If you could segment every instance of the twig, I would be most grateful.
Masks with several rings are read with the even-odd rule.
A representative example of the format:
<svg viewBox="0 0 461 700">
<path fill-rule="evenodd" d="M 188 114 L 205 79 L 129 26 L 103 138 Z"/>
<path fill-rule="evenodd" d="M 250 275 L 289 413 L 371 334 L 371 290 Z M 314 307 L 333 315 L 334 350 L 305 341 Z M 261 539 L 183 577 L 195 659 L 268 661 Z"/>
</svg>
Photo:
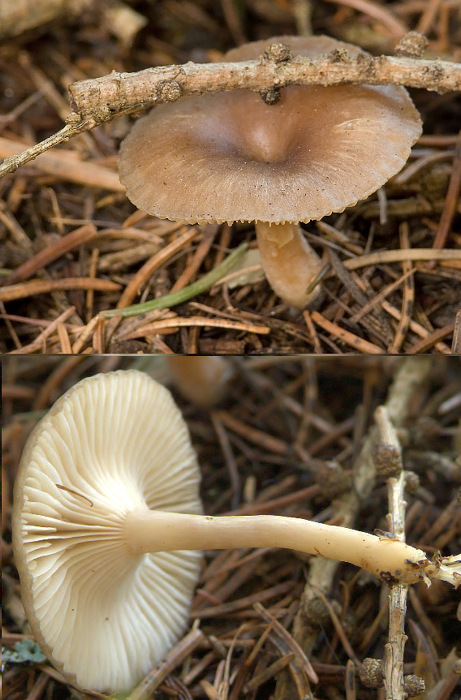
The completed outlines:
<svg viewBox="0 0 461 700">
<path fill-rule="evenodd" d="M 92 334 L 94 334 L 96 328 L 101 321 L 101 316 L 94 316 L 88 323 L 87 325 L 82 327 L 82 329 L 72 347 L 72 353 L 77 354 L 81 352 L 85 344 Z"/>
<path fill-rule="evenodd" d="M 270 600 L 287 593 L 293 589 L 293 582 L 285 581 L 274 586 L 244 597 L 238 599 L 198 610 L 192 614 L 197 619 L 217 618 L 223 615 L 229 615 L 239 611 L 244 610 L 259 602 Z"/>
<path fill-rule="evenodd" d="M 233 509 L 238 508 L 241 492 L 241 481 L 236 460 L 234 454 L 230 440 L 225 427 L 222 422 L 218 411 L 212 410 L 210 414 L 211 421 L 219 442 L 228 471 L 232 492 L 232 499 L 231 504 Z"/>
<path fill-rule="evenodd" d="M 334 272 L 351 296 L 362 308 L 367 307 L 369 301 L 368 297 L 357 284 L 351 274 L 344 266 L 336 253 L 329 249 L 328 250 L 328 257 Z"/>
<path fill-rule="evenodd" d="M 317 331 L 313 322 L 310 314 L 308 310 L 303 311 L 303 316 L 310 336 L 314 351 L 314 354 L 322 354 L 322 347 L 318 336 Z"/>
<path fill-rule="evenodd" d="M 213 243 L 218 229 L 218 224 L 209 224 L 204 232 L 202 240 L 198 245 L 192 260 L 185 268 L 181 275 L 175 282 L 171 290 L 171 294 L 184 288 L 196 274 L 204 260 L 208 254 Z"/>
<path fill-rule="evenodd" d="M 84 3 L 78 3 L 73 0 L 42 0 L 38 3 L 30 0 L 18 0 L 15 2 L 4 2 L 0 3 L 0 39 L 8 39 L 15 36 L 19 36 L 26 31 L 44 24 L 64 15 L 76 16 L 78 11 L 81 13 L 86 3 L 87 8 L 95 0 L 88 0 Z"/>
<path fill-rule="evenodd" d="M 72 112 L 67 119 L 67 125 L 54 135 L 20 154 L 7 158 L 0 167 L 0 178 L 33 159 L 38 155 L 78 134 L 82 133 L 125 113 L 165 102 L 177 100 L 180 96 L 245 88 L 261 92 L 290 85 L 319 85 L 324 86 L 352 84 L 387 85 L 391 84 L 422 88 L 442 93 L 461 89 L 461 65 L 444 61 L 385 56 L 375 57 L 362 53 L 355 57 L 344 51 L 335 50 L 328 57 L 315 60 L 298 56 L 281 62 L 263 59 L 256 61 L 197 64 L 191 62 L 181 65 L 155 67 L 134 73 L 114 73 L 100 78 L 76 82 L 69 86 L 69 95 Z"/>
<path fill-rule="evenodd" d="M 290 85 L 317 85 L 326 86 L 350 84 L 389 85 L 403 85 L 431 90 L 441 93 L 461 89 L 461 65 L 445 61 L 386 56 L 375 57 L 362 53 L 355 57 L 344 51 L 335 50 L 328 57 L 315 59 L 298 56 L 282 62 L 267 60 L 197 64 L 190 62 L 185 64 L 150 68 L 134 73 L 114 73 L 100 78 L 76 82 L 69 86 L 70 105 L 73 111 L 83 117 L 105 118 L 127 108 L 155 105 L 167 101 L 176 101 L 180 96 L 245 88 L 257 91 L 266 91 L 274 87 L 280 88 Z"/>
<path fill-rule="evenodd" d="M 243 438 L 269 452 L 280 455 L 286 455 L 289 451 L 289 447 L 287 443 L 280 439 L 270 435 L 266 432 L 262 431 L 250 426 L 233 416 L 228 412 L 223 410 L 219 410 L 214 412 L 215 417 L 220 420 L 223 425 Z"/>
<path fill-rule="evenodd" d="M 356 655 L 348 638 L 347 634 L 345 634 L 343 627 L 335 611 L 333 606 L 327 597 L 319 587 L 312 584 L 328 612 L 336 632 L 343 646 L 344 650 L 349 657 L 349 659 L 358 664 L 359 664 L 359 660 Z"/>
<path fill-rule="evenodd" d="M 138 31 L 147 23 L 147 19 L 131 7 L 117 0 L 113 0 L 109 3 L 99 2 L 95 0 L 39 0 L 17 0 L 13 2 L 5 1 L 0 2 L 0 40 L 6 40 L 19 36 L 25 32 L 49 23 L 57 19 L 65 19 L 76 20 L 86 13 L 93 18 L 93 22 L 104 26 L 121 41 L 124 46 L 129 47 Z"/>
<path fill-rule="evenodd" d="M 452 354 L 461 354 L 461 307 L 456 313 L 454 330 L 453 334 L 452 349 L 451 347 Z"/>
<path fill-rule="evenodd" d="M 257 689 L 264 683 L 272 678 L 288 665 L 294 661 L 295 657 L 294 652 L 289 652 L 281 657 L 270 665 L 263 671 L 255 676 L 252 677 L 250 681 L 247 682 L 243 688 L 243 693 L 246 694 Z"/>
<path fill-rule="evenodd" d="M 384 458 L 382 466 L 390 469 L 397 475 L 387 478 L 387 484 L 389 507 L 390 532 L 393 537 L 403 542 L 405 541 L 405 507 L 404 492 L 405 478 L 402 466 L 402 460 L 400 444 L 395 430 L 390 420 L 388 411 L 385 406 L 379 406 L 375 413 L 375 420 L 378 427 L 379 436 L 378 457 L 380 448 Z M 389 592 L 389 638 L 384 650 L 384 683 L 387 700 L 403 700 L 407 697 L 404 688 L 403 665 L 405 642 L 407 638 L 404 632 L 408 587 L 401 584 L 391 585 Z"/>
<path fill-rule="evenodd" d="M 359 321 L 378 305 L 381 307 L 382 302 L 389 294 L 407 281 L 409 277 L 414 274 L 415 270 L 409 269 L 410 270 L 382 289 L 372 300 L 368 301 L 366 305 L 361 308 L 350 317 L 350 322 L 356 323 Z"/>
<path fill-rule="evenodd" d="M 21 166 L 34 159 L 41 154 L 50 149 L 64 142 L 75 136 L 90 130 L 108 120 L 108 118 L 99 120 L 94 118 L 81 119 L 76 115 L 70 115 L 70 123 L 66 124 L 63 128 L 48 138 L 18 154 L 12 155 L 6 158 L 0 166 L 0 179 L 7 174 L 15 171 Z"/>
<path fill-rule="evenodd" d="M 433 359 L 429 356 L 418 358 L 406 358 L 395 375 L 385 403 L 389 415 L 395 427 L 400 427 L 408 417 L 415 393 L 421 391 L 421 384 L 425 382 L 433 370 Z M 307 583 L 301 598 L 299 609 L 294 625 L 294 636 L 307 655 L 317 642 L 318 630 L 310 627 L 308 613 L 310 605 L 316 600 L 317 594 L 310 584 L 314 584 L 328 595 L 338 572 L 338 562 L 319 558 L 314 559 L 310 564 Z M 372 464 L 371 453 L 377 429 L 373 427 L 365 439 L 360 454 L 354 463 L 353 476 L 354 488 L 336 500 L 334 513 L 343 520 L 342 524 L 346 527 L 353 527 L 361 504 L 369 499 L 375 483 L 375 471 Z M 282 678 L 277 684 L 275 699 L 280 700 L 291 696 L 286 687 L 287 680 Z"/>
<path fill-rule="evenodd" d="M 255 603 L 254 607 L 257 613 L 267 622 L 273 625 L 274 632 L 283 646 L 288 647 L 287 651 L 294 651 L 296 658 L 296 662 L 302 671 L 302 673 L 306 675 L 308 679 L 315 683 L 318 683 L 318 677 L 305 653 L 304 652 L 301 647 L 280 622 L 276 620 L 273 623 L 273 618 L 268 611 L 264 609 L 260 603 Z"/>
<path fill-rule="evenodd" d="M 425 328 L 414 320 L 410 320 L 409 328 L 415 334 L 424 339 L 428 337 L 429 333 Z M 401 319 L 401 313 L 393 306 L 384 299 L 381 305 L 382 305 L 383 310 L 393 318 L 397 320 Z M 440 341 L 437 341 L 434 346 L 440 353 L 446 354 L 450 354 L 450 349 L 447 345 Z M 413 354 L 413 350 L 411 353 L 405 353 L 408 354 Z"/>
</svg>

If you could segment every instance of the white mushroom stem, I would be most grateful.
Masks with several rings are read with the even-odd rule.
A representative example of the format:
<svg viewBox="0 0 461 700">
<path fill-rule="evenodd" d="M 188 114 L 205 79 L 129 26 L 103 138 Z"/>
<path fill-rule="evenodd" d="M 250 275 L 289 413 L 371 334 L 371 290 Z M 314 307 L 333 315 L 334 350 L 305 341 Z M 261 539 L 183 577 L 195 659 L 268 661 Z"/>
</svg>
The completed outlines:
<svg viewBox="0 0 461 700">
<path fill-rule="evenodd" d="M 320 290 L 318 286 L 311 292 L 307 293 L 308 286 L 319 273 L 322 267 L 322 261 L 309 244 L 303 234 L 299 225 L 293 223 L 273 224 L 257 221 L 255 226 L 262 267 L 273 290 L 288 304 L 299 309 L 303 309 L 318 296 Z"/>
<path fill-rule="evenodd" d="M 413 583 L 422 578 L 428 583 L 431 577 L 445 580 L 456 586 L 461 582 L 461 563 L 460 558 L 446 566 L 442 564 L 431 564 L 423 551 L 396 540 L 379 537 L 351 529 L 323 524 L 299 518 L 276 516 L 222 516 L 216 517 L 162 512 L 147 510 L 129 512 L 124 523 L 124 534 L 134 555 L 161 551 L 267 547 L 283 547 L 354 564 L 389 582 Z"/>
</svg>

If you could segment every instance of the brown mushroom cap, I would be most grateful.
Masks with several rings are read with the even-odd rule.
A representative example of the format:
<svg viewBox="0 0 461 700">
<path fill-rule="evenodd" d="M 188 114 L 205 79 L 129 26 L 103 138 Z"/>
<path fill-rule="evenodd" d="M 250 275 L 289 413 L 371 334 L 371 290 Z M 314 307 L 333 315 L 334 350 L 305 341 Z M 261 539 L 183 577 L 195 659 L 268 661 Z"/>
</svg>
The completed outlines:
<svg viewBox="0 0 461 700">
<path fill-rule="evenodd" d="M 121 146 L 119 165 L 120 178 L 127 190 L 127 195 L 139 208 L 159 217 L 189 222 L 226 221 L 261 221 L 275 223 L 307 221 L 340 211 L 366 197 L 381 186 L 405 164 L 412 145 L 421 133 L 421 120 L 404 87 L 364 86 L 308 87 L 282 88 L 280 101 L 274 105 L 266 105 L 258 94 L 246 89 L 183 98 L 172 104 L 161 105 L 137 122 Z M 317 56 L 336 48 L 345 48 L 355 54 L 361 51 L 356 47 L 324 37 L 282 37 L 239 47 L 225 55 L 230 60 L 257 58 L 268 44 L 281 40 L 302 55 Z"/>
</svg>

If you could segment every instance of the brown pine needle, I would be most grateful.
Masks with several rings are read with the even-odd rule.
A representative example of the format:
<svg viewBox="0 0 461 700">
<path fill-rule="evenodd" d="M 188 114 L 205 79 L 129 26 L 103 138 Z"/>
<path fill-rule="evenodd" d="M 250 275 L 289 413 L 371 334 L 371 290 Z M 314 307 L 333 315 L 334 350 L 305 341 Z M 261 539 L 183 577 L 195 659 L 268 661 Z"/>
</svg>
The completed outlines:
<svg viewBox="0 0 461 700">
<path fill-rule="evenodd" d="M 367 354 L 383 354 L 385 350 L 374 344 L 369 342 L 342 328 L 336 324 L 328 320 L 317 311 L 313 311 L 311 314 L 312 321 L 329 333 L 334 337 L 352 347 L 357 351 Z"/>
<path fill-rule="evenodd" d="M 32 280 L 15 285 L 0 288 L 0 301 L 6 302 L 10 301 L 48 293 L 55 291 L 76 290 L 87 290 L 91 289 L 102 292 L 116 292 L 120 290 L 121 285 L 107 280 L 75 277 L 55 280 Z"/>
</svg>

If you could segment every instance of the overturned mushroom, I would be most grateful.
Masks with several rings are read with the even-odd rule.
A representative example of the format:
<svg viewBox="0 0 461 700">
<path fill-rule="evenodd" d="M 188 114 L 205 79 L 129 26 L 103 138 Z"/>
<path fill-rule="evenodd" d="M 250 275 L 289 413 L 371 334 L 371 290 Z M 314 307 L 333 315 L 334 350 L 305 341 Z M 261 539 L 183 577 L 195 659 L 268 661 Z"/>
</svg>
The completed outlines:
<svg viewBox="0 0 461 700">
<path fill-rule="evenodd" d="M 64 394 L 31 433 L 23 453 L 15 485 L 12 521 L 15 558 L 21 581 L 21 594 L 28 620 L 38 643 L 51 661 L 74 684 L 101 691 L 130 690 L 175 643 L 187 625 L 190 603 L 199 575 L 200 553 L 177 551 L 135 556 L 123 529 L 126 514 L 149 508 L 200 514 L 199 471 L 186 426 L 168 390 L 139 371 L 100 374 L 84 380 Z"/>
<path fill-rule="evenodd" d="M 179 638 L 186 624 L 190 602 L 198 576 L 200 549 L 255 547 L 284 547 L 353 563 L 390 582 L 410 583 L 433 576 L 457 585 L 461 578 L 459 557 L 430 563 L 423 552 L 399 541 L 384 539 L 354 530 L 296 518 L 277 516 L 203 516 L 198 492 L 199 474 L 187 428 L 168 391 L 143 373 L 133 370 L 96 375 L 79 383 L 62 396 L 31 434 L 22 457 L 15 486 L 13 517 L 13 543 L 25 610 L 35 637 L 47 656 L 71 681 L 86 689 L 123 692 L 133 687 Z"/>
<path fill-rule="evenodd" d="M 352 86 L 343 85 L 338 87 L 292 86 L 280 90 L 280 99 L 274 104 L 266 104 L 257 93 L 243 89 L 228 92 L 181 98 L 174 103 L 161 105 L 137 122 L 121 146 L 119 162 L 120 179 L 126 187 L 127 195 L 139 208 L 159 217 L 192 223 L 254 221 L 263 268 L 273 289 L 287 303 L 301 309 L 319 293 L 307 289 L 321 269 L 321 261 L 306 241 L 298 224 L 341 211 L 373 193 L 404 165 L 421 130 L 420 118 L 405 89 L 400 87 Z M 281 43 L 299 55 L 315 57 L 338 49 L 355 55 L 365 53 L 352 45 L 322 36 L 318 37 L 277 37 L 266 41 L 250 43 L 228 52 L 225 57 L 229 62 L 256 59 L 272 45 Z M 270 60 L 271 50 L 260 60 Z"/>
</svg>

